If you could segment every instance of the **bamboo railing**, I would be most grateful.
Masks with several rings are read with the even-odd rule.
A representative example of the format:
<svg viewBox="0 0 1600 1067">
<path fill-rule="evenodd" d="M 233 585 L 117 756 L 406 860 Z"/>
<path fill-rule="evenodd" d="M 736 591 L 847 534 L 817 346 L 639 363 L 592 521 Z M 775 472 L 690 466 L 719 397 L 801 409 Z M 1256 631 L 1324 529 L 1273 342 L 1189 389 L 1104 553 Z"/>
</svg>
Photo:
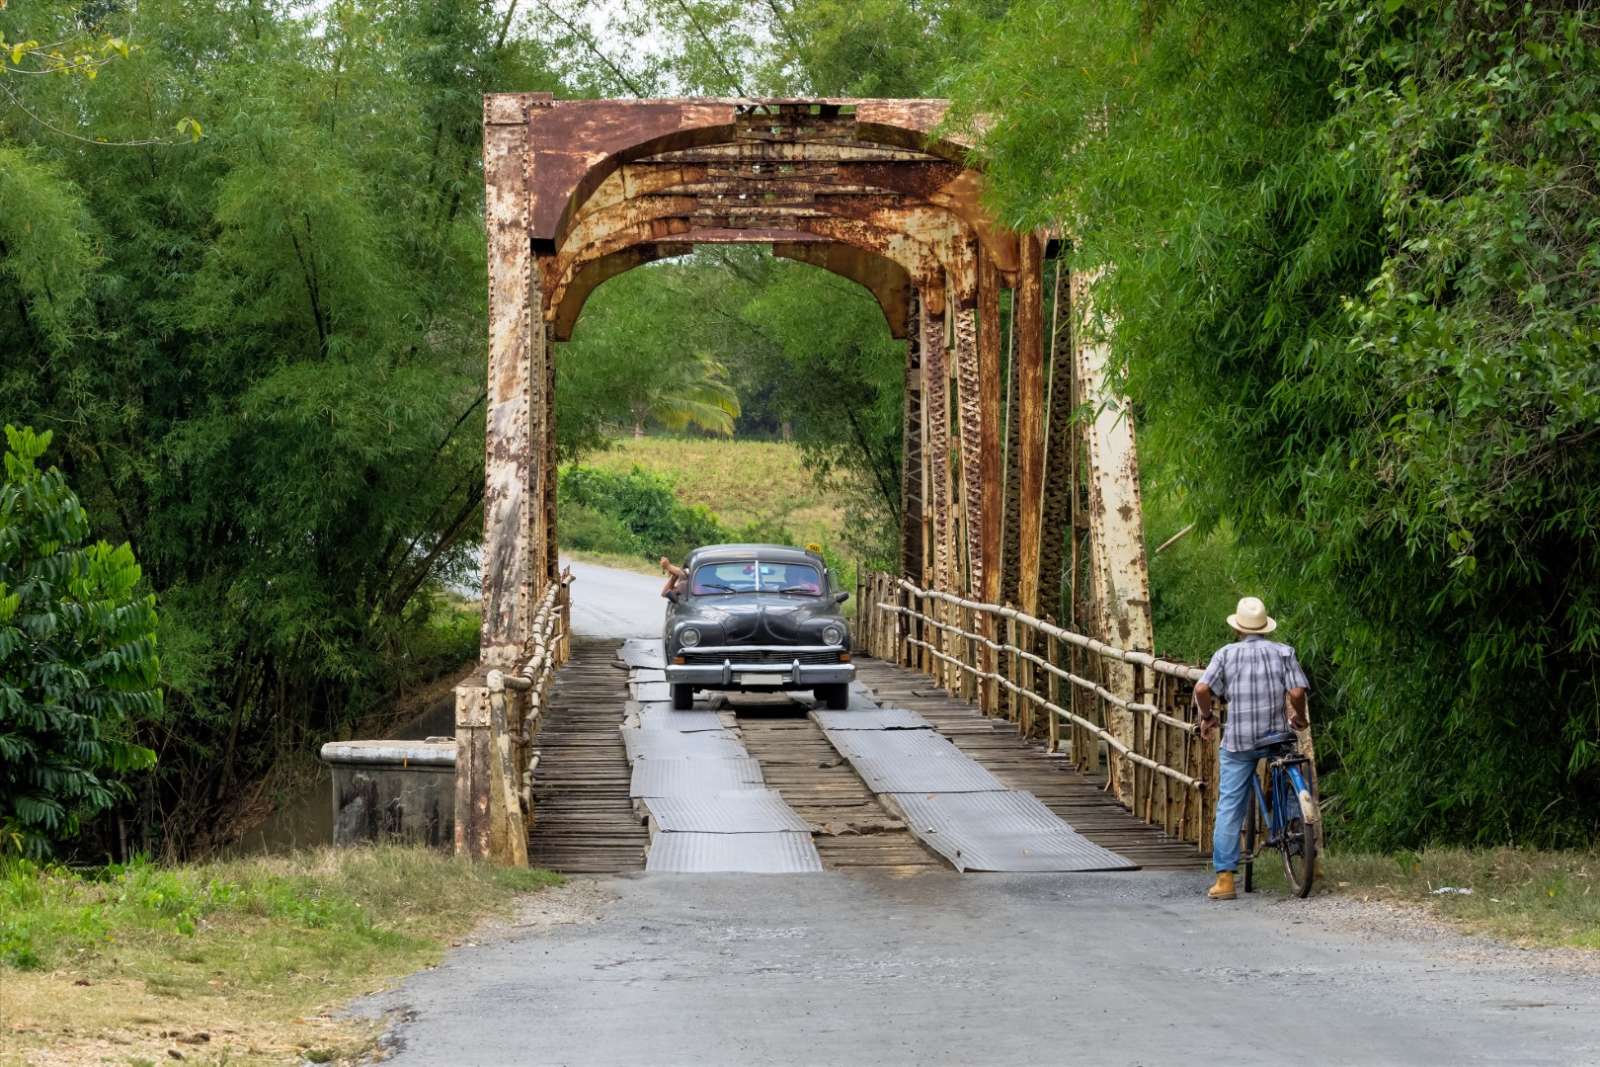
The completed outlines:
<svg viewBox="0 0 1600 1067">
<path fill-rule="evenodd" d="M 484 681 L 488 706 L 488 767 L 484 782 L 472 788 L 472 809 L 487 812 L 487 838 L 481 854 L 507 865 L 527 866 L 527 833 L 535 815 L 533 797 L 540 754 L 535 746 L 556 671 L 570 657 L 570 569 L 548 584 L 536 608 L 522 664 L 513 674 L 491 668 Z M 458 751 L 458 776 L 462 768 Z"/>
<path fill-rule="evenodd" d="M 1215 780 L 1217 743 L 1200 735 L 1192 694 L 1203 669 L 1116 647 L 1009 607 L 970 600 L 947 592 L 920 588 L 906 579 L 879 573 L 858 578 L 857 645 L 870 655 L 927 673 L 952 694 L 977 695 L 984 713 L 1016 721 L 1024 734 L 1045 740 L 1051 753 L 1065 751 L 1081 773 L 1100 775 L 1101 749 L 1119 766 L 1104 769 L 1108 779 L 1120 774 L 1131 778 L 1129 810 L 1138 817 L 1208 854 L 1215 801 L 1207 783 Z M 1121 696 L 1106 684 L 1113 668 L 1132 677 L 1131 691 Z"/>
</svg>

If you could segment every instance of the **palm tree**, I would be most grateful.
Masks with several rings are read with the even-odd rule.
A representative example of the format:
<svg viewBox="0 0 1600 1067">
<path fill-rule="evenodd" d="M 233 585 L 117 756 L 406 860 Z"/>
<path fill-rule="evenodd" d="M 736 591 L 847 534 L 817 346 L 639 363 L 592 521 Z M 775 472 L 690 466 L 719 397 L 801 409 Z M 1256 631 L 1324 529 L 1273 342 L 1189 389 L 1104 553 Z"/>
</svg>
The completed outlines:
<svg viewBox="0 0 1600 1067">
<path fill-rule="evenodd" d="M 669 430 L 680 431 L 693 427 L 712 433 L 731 436 L 740 412 L 738 394 L 728 380 L 727 368 L 707 352 L 697 351 L 684 357 L 663 361 L 652 380 L 638 383 L 639 389 L 630 405 L 634 420 L 634 437 L 643 437 L 646 420 L 653 419 Z"/>
</svg>

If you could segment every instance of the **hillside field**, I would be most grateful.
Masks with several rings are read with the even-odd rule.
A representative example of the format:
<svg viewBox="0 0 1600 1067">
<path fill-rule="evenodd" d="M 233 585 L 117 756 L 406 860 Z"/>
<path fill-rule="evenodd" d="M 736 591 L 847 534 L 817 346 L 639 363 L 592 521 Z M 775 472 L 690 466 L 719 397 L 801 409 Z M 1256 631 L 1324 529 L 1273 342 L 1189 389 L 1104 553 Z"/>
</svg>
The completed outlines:
<svg viewBox="0 0 1600 1067">
<path fill-rule="evenodd" d="M 816 542 L 842 555 L 843 510 L 804 468 L 799 449 L 790 443 L 762 441 L 657 437 L 633 438 L 617 439 L 609 450 L 584 455 L 583 466 L 625 472 L 636 466 L 672 479 L 682 503 L 707 506 L 727 527 L 738 527 L 754 522 L 783 524 L 801 544 Z"/>
</svg>

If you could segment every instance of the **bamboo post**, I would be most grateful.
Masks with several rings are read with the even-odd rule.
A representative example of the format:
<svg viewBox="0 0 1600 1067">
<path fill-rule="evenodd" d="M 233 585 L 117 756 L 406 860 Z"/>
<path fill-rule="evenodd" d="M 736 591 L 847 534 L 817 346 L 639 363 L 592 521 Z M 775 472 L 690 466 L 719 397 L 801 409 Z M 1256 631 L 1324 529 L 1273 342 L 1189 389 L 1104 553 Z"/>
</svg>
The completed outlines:
<svg viewBox="0 0 1600 1067">
<path fill-rule="evenodd" d="M 1145 818 L 1147 811 L 1147 797 L 1150 784 L 1149 775 L 1137 761 L 1129 761 L 1128 767 L 1132 774 L 1129 810 L 1136 816 Z M 1131 721 L 1132 728 L 1131 749 L 1136 753 L 1145 754 L 1148 742 L 1146 716 L 1140 712 L 1127 716 Z M 1114 753 L 1110 758 L 1115 761 Z"/>
<path fill-rule="evenodd" d="M 1048 743 L 1047 751 L 1053 754 L 1059 753 L 1060 743 L 1060 731 L 1059 716 L 1052 712 L 1047 717 Z M 1060 665 L 1060 641 L 1053 633 L 1046 637 L 1045 657 L 1049 663 Z M 1048 698 L 1052 704 L 1060 706 L 1060 678 L 1053 673 L 1047 673 Z"/>
<path fill-rule="evenodd" d="M 1018 624 L 1015 616 L 1008 616 L 1005 621 L 1005 639 L 1006 651 L 1002 660 L 1007 678 L 1013 685 L 1017 685 L 1019 680 L 1020 658 L 1017 654 L 1017 650 L 1020 646 Z M 1005 714 L 1008 721 L 1021 722 L 1031 709 L 1031 703 L 1016 696 L 1013 690 L 1006 690 Z M 1027 728 L 1023 726 L 1023 733 L 1026 734 Z"/>
<path fill-rule="evenodd" d="M 991 716 L 995 715 L 994 699 L 984 700 L 990 688 L 980 683 L 978 672 L 982 670 L 988 658 L 985 650 L 981 650 L 977 637 L 964 640 L 968 655 L 966 662 L 969 670 L 963 673 L 964 689 L 967 699 L 979 702 L 982 715 Z M 965 608 L 961 628 L 968 633 L 976 634 L 981 631 L 980 612 L 972 608 Z"/>
<path fill-rule="evenodd" d="M 527 847 L 526 826 L 521 813 L 517 784 L 512 771 L 512 756 L 508 731 L 508 704 L 505 674 L 498 670 L 490 670 L 487 679 L 490 708 L 490 818 L 489 847 L 490 857 L 497 862 L 511 866 L 527 867 Z"/>
<path fill-rule="evenodd" d="M 900 616 L 901 628 L 897 660 L 900 665 L 908 669 L 914 667 L 913 646 L 910 639 L 916 634 L 916 620 L 912 614 L 913 606 L 911 594 L 901 587 L 897 601 L 904 613 Z"/>
</svg>

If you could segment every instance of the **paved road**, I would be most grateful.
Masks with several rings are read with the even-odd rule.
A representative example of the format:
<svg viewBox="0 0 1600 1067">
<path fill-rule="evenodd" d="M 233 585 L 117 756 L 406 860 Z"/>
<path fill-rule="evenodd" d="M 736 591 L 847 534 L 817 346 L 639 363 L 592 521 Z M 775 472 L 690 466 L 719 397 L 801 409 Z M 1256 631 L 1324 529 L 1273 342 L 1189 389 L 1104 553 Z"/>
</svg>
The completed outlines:
<svg viewBox="0 0 1600 1067">
<path fill-rule="evenodd" d="M 963 875 L 940 871 L 907 876 L 834 872 L 802 876 L 642 876 L 575 881 L 529 903 L 529 927 L 452 952 L 443 964 L 357 1006 L 357 1011 L 389 1014 L 395 1067 L 558 1064 L 578 1065 L 955 1064 L 1241 1064 L 1600 1064 L 1600 967 L 1560 971 L 1546 958 L 1444 933 L 1386 909 L 1333 899 L 1298 902 L 1258 896 L 1223 905 L 1202 900 L 1205 874 Z M 574 563 L 574 628 L 598 636 L 650 635 L 660 630 L 659 582 L 643 576 Z M 552 926 L 531 916 L 572 907 L 564 897 L 582 898 L 587 921 Z"/>
<path fill-rule="evenodd" d="M 659 596 L 664 579 L 586 563 L 562 560 L 570 568 L 576 580 L 572 587 L 572 624 L 576 635 L 619 638 L 642 636 L 660 637 L 666 601 Z"/>
<path fill-rule="evenodd" d="M 363 1005 L 364 1010 L 395 1013 L 393 1067 L 549 1064 L 661 1065 L 870 1064 L 1277 1064 L 1589 1064 L 1600 1062 L 1600 977 L 1551 971 L 1526 954 L 1493 949 L 1453 935 L 1413 930 L 1386 912 L 1329 901 L 1246 900 L 1222 906 L 1201 900 L 1204 875 L 960 875 L 943 872 L 902 877 L 833 873 L 804 876 L 641 876 L 607 879 L 598 921 L 556 927 L 454 952 L 442 965 Z"/>
</svg>

